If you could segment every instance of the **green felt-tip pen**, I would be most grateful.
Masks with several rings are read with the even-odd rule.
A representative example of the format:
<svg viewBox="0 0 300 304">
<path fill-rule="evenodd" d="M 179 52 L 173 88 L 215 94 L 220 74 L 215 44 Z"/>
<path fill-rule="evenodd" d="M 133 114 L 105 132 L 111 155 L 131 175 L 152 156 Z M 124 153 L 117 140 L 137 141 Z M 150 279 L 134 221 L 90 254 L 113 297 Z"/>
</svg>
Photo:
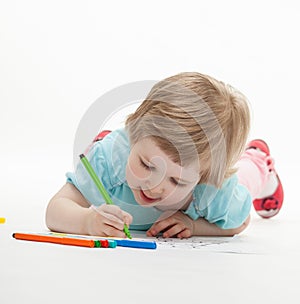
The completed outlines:
<svg viewBox="0 0 300 304">
<path fill-rule="evenodd" d="M 84 156 L 86 155 L 82 154 L 80 156 L 81 161 L 98 189 L 103 197 L 107 205 L 108 204 L 113 204 L 113 202 L 109 195 L 105 189 L 97 175 L 86 157 Z M 131 239 L 132 238 L 130 234 L 129 230 L 126 224 L 124 224 L 124 229 L 123 229 L 127 237 Z"/>
</svg>

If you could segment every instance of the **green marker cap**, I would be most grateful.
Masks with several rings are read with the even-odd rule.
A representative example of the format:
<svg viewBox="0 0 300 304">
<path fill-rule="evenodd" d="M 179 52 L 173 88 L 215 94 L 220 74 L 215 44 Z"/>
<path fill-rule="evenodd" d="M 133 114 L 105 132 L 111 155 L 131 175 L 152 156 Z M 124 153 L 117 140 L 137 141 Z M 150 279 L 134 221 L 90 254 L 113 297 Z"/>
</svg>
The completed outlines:
<svg viewBox="0 0 300 304">
<path fill-rule="evenodd" d="M 94 240 L 94 247 L 99 248 L 101 247 L 101 242 L 98 240 Z"/>
</svg>

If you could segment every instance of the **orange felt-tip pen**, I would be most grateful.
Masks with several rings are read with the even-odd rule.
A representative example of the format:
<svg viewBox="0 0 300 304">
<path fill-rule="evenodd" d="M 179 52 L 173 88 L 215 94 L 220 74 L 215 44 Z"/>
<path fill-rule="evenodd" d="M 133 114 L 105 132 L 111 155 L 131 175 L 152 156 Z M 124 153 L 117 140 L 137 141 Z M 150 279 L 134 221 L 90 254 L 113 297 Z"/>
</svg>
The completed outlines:
<svg viewBox="0 0 300 304">
<path fill-rule="evenodd" d="M 12 235 L 15 239 L 22 240 L 40 242 L 45 242 L 58 244 L 75 246 L 88 247 L 92 248 L 95 247 L 101 247 L 96 245 L 94 240 L 86 239 L 75 238 L 61 237 L 46 235 L 39 234 L 23 233 L 13 233 L 13 235 Z"/>
</svg>

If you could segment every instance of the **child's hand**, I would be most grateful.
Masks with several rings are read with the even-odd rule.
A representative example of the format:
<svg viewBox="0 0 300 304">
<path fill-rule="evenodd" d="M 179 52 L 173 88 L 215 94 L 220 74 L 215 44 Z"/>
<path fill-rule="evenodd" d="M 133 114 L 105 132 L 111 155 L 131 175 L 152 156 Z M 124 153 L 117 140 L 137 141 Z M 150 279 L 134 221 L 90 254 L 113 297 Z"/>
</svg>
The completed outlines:
<svg viewBox="0 0 300 304">
<path fill-rule="evenodd" d="M 193 222 L 194 222 L 191 218 L 180 211 L 177 211 L 176 213 L 169 217 L 160 221 L 159 221 L 152 225 L 152 227 L 147 231 L 147 235 L 150 236 L 155 236 L 161 232 L 163 232 L 163 237 L 167 238 L 170 237 L 187 238 L 192 236 L 194 232 L 194 226 Z"/>
<path fill-rule="evenodd" d="M 128 227 L 132 220 L 132 216 L 128 213 L 120 209 L 118 206 L 104 204 L 99 207 L 93 207 L 89 208 L 89 212 L 88 212 L 86 221 L 88 233 L 90 235 L 106 236 L 119 237 L 125 238 L 126 236 L 123 230 L 125 223 Z"/>
</svg>

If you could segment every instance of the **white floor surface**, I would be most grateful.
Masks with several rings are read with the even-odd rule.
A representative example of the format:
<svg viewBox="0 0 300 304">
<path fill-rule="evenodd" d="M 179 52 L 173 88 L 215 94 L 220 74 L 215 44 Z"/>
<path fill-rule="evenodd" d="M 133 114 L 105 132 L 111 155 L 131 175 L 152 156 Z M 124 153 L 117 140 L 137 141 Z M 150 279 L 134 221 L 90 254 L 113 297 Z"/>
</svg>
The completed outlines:
<svg viewBox="0 0 300 304">
<path fill-rule="evenodd" d="M 286 199 L 282 211 L 274 218 L 267 220 L 259 218 L 252 209 L 252 223 L 243 233 L 224 245 L 193 249 L 188 246 L 167 247 L 159 245 L 156 250 L 146 250 L 125 248 L 107 249 L 93 249 L 22 241 L 18 241 L 12 238 L 12 233 L 18 231 L 28 231 L 41 232 L 45 231 L 44 216 L 47 201 L 64 179 L 62 172 L 63 164 L 67 158 L 62 157 L 59 162 L 54 152 L 23 155 L 27 161 L 20 160 L 19 171 L 10 167 L 11 160 L 8 156 L 3 159 L 2 169 L 9 172 L 6 179 L 1 181 L 3 188 L 0 194 L 1 204 L 1 216 L 6 218 L 6 223 L 0 226 L 0 301 L 4 304 L 24 303 L 28 304 L 43 303 L 88 303 L 92 301 L 115 303 L 183 303 L 299 303 L 300 251 L 299 224 L 296 192 L 292 181 L 286 185 Z M 40 173 L 45 169 L 48 173 L 47 178 Z"/>
</svg>

